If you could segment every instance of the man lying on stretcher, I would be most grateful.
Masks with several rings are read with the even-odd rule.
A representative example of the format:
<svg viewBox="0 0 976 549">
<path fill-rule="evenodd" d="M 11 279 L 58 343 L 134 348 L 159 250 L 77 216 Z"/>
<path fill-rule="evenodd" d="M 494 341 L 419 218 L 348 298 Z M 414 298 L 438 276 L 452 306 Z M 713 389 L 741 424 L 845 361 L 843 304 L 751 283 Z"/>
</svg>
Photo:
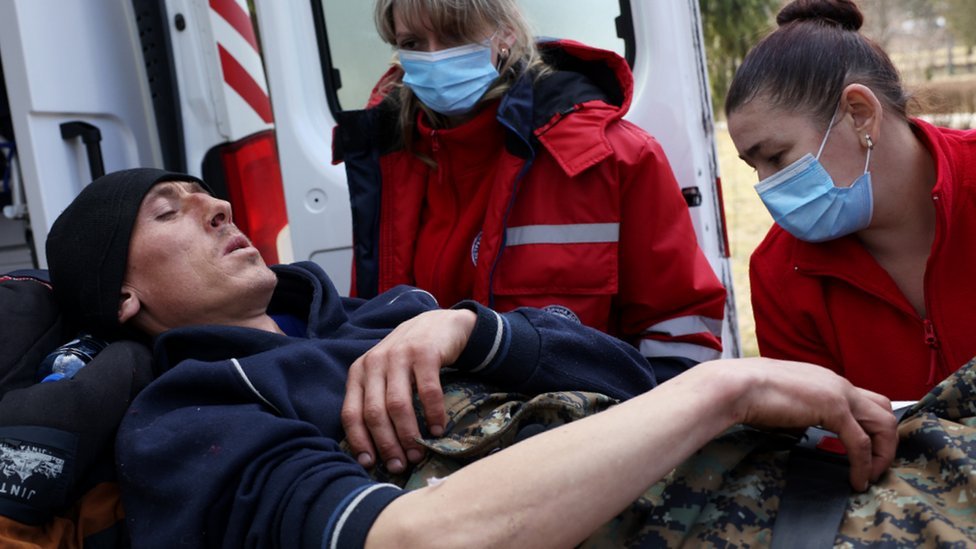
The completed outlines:
<svg viewBox="0 0 976 549">
<path fill-rule="evenodd" d="M 896 453 L 895 421 L 889 401 L 814 365 L 757 359 L 707 361 L 659 387 L 646 361 L 631 346 L 552 314 L 529 309 L 502 314 L 468 301 L 443 310 L 425 292 L 402 286 L 368 301 L 340 297 L 323 271 L 310 262 L 269 268 L 233 223 L 229 204 L 212 196 L 205 184 L 192 176 L 142 169 L 112 173 L 88 185 L 54 224 L 46 246 L 53 284 L 63 308 L 101 337 L 154 337 L 157 379 L 138 395 L 119 429 L 117 463 L 133 546 L 209 545 L 306 546 L 365 544 L 369 546 L 495 545 L 564 546 L 578 544 L 704 444 L 736 423 L 791 429 L 819 425 L 838 433 L 850 456 L 850 483 L 861 491 L 882 474 Z M 367 469 L 378 465 L 398 473 L 423 456 L 416 437 L 442 434 L 446 426 L 440 373 L 443 367 L 524 395 L 559 390 L 593 391 L 626 401 L 604 412 L 539 434 L 469 465 L 437 485 L 409 491 L 371 480 Z M 413 411 L 414 393 L 421 403 L 426 421 L 419 425 Z M 354 451 L 351 455 L 338 447 L 345 437 Z"/>
</svg>

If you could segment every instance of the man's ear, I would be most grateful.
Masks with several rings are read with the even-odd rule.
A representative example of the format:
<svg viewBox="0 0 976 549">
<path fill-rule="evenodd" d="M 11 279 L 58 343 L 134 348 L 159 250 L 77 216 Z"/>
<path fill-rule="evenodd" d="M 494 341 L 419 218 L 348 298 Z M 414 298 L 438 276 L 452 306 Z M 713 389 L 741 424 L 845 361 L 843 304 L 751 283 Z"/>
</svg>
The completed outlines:
<svg viewBox="0 0 976 549">
<path fill-rule="evenodd" d="M 138 314 L 141 309 L 141 303 L 132 288 L 124 284 L 123 285 L 120 298 L 118 313 L 118 319 L 120 324 L 124 324 Z"/>
<path fill-rule="evenodd" d="M 864 85 L 855 83 L 847 86 L 844 90 L 842 96 L 842 101 L 851 117 L 854 129 L 862 146 L 868 147 L 866 136 L 870 136 L 870 140 L 874 143 L 879 142 L 884 110 L 880 101 L 871 89 Z"/>
</svg>

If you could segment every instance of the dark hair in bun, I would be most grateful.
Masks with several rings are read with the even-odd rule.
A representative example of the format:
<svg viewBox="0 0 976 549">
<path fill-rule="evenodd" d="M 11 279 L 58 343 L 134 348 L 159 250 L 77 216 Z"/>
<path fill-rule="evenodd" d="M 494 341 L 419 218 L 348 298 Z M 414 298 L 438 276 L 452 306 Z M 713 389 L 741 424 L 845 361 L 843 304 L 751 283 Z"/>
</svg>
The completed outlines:
<svg viewBox="0 0 976 549">
<path fill-rule="evenodd" d="M 757 97 L 769 100 L 772 105 L 787 110 L 808 113 L 827 122 L 835 112 L 845 87 L 853 83 L 863 84 L 872 90 L 889 111 L 906 119 L 909 96 L 902 86 L 898 72 L 885 52 L 873 42 L 858 32 L 863 23 L 863 15 L 852 0 L 795 0 L 782 8 L 777 17 L 778 27 L 750 50 L 735 74 L 726 98 L 725 110 L 727 115 Z"/>
<path fill-rule="evenodd" d="M 850 0 L 797 0 L 785 6 L 778 14 L 776 20 L 777 24 L 782 27 L 794 21 L 805 22 L 820 22 L 837 26 L 850 31 L 858 31 L 863 23 L 863 15 L 856 5 Z"/>
</svg>

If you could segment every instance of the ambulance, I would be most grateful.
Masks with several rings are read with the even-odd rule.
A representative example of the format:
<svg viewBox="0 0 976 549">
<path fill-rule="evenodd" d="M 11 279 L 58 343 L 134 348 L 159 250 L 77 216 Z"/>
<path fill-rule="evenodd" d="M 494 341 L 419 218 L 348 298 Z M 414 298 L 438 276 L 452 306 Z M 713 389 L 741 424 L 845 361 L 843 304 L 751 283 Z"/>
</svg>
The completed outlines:
<svg viewBox="0 0 976 549">
<path fill-rule="evenodd" d="M 338 112 L 362 108 L 374 83 L 391 61 L 392 49 L 378 39 L 373 23 L 370 0 L 0 0 L 0 273 L 25 268 L 46 268 L 44 240 L 55 218 L 87 182 L 104 173 L 131 167 L 155 167 L 199 175 L 234 206 L 235 222 L 249 235 L 268 263 L 310 260 L 322 265 L 341 292 L 350 288 L 352 224 L 344 167 L 331 164 L 332 132 Z M 729 288 L 723 332 L 724 357 L 740 356 L 734 296 L 698 0 L 520 0 L 540 37 L 569 38 L 620 53 L 632 67 L 635 78 L 635 98 L 626 118 L 652 133 L 664 147 L 684 196 L 701 245 L 718 277 Z"/>
</svg>

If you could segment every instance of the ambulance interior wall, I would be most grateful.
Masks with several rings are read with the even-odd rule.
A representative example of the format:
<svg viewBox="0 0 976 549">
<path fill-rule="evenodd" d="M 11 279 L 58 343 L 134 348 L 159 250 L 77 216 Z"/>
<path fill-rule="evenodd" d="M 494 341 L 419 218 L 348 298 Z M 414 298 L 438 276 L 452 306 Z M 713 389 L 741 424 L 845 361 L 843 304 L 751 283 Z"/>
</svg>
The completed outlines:
<svg viewBox="0 0 976 549">
<path fill-rule="evenodd" d="M 0 215 L 0 274 L 19 269 L 34 268 L 35 264 L 28 244 L 27 223 L 23 220 L 11 220 L 4 215 Z M 0 142 L 15 142 L 12 125 L 12 118 L 7 97 L 6 86 L 3 74 L 2 63 L 0 63 Z M 9 187 L 12 183 L 8 177 L 4 178 L 4 174 L 9 174 L 8 158 L 9 154 L 8 150 L 4 148 L 4 153 L 0 161 L 0 207 L 0 211 L 11 204 L 12 193 Z"/>
</svg>

